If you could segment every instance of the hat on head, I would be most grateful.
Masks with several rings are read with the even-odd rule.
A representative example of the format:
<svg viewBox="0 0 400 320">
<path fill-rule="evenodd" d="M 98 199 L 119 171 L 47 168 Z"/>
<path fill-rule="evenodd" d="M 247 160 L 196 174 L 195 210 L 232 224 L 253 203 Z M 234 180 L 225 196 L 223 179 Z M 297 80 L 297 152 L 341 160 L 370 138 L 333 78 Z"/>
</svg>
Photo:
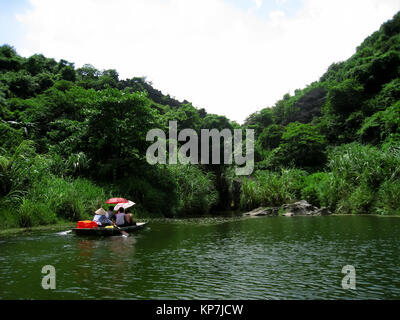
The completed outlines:
<svg viewBox="0 0 400 320">
<path fill-rule="evenodd" d="M 99 209 L 94 212 L 98 215 L 106 215 L 106 211 L 102 208 Z"/>
</svg>

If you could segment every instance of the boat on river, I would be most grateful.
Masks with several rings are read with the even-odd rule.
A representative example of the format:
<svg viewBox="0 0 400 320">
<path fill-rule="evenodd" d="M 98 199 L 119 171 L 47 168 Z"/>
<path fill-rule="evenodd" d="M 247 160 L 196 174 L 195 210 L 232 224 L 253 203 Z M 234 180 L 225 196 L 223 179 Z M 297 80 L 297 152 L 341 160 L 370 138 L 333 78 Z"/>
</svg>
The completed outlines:
<svg viewBox="0 0 400 320">
<path fill-rule="evenodd" d="M 135 225 L 117 228 L 115 227 L 108 227 L 86 228 L 73 228 L 72 230 L 76 235 L 95 236 L 111 236 L 120 235 L 123 233 L 120 231 L 126 231 L 124 232 L 130 233 L 139 230 L 143 228 L 147 225 L 148 222 L 139 222 Z"/>
</svg>

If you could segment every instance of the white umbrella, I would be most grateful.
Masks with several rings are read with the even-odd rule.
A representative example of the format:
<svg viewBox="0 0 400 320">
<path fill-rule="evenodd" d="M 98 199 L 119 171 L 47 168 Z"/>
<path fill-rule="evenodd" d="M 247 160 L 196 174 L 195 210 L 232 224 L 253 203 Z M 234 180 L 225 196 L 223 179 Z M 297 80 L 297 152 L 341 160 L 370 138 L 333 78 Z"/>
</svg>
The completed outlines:
<svg viewBox="0 0 400 320">
<path fill-rule="evenodd" d="M 114 208 L 115 211 L 119 210 L 120 207 L 121 209 L 121 207 L 125 209 L 132 207 L 132 206 L 136 204 L 132 201 L 128 200 L 128 202 L 126 203 L 118 203 Z"/>
</svg>

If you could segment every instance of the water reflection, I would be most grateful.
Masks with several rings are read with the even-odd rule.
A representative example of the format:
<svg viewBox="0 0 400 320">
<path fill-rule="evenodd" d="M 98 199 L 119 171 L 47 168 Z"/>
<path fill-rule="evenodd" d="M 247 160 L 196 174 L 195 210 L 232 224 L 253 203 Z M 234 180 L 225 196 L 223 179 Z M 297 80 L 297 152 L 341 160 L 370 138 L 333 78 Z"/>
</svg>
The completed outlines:
<svg viewBox="0 0 400 320">
<path fill-rule="evenodd" d="M 135 249 L 136 239 L 132 237 L 124 238 L 126 237 L 112 237 L 108 242 L 109 248 L 112 253 L 109 260 L 110 266 L 112 269 L 112 274 L 115 280 L 121 279 L 127 273 L 129 268 L 128 269 L 129 264 L 134 257 L 134 253 Z"/>
<path fill-rule="evenodd" d="M 92 256 L 101 249 L 103 254 L 105 253 L 105 249 L 112 257 L 113 255 L 123 257 L 132 256 L 134 252 L 135 245 L 137 241 L 134 237 L 113 236 L 113 237 L 104 238 L 96 239 L 92 239 L 78 238 L 77 243 L 78 255 L 84 258 L 88 258 Z"/>
<path fill-rule="evenodd" d="M 111 251 L 116 255 L 122 257 L 132 257 L 134 253 L 135 247 L 135 245 L 137 242 L 136 238 L 131 236 L 132 237 L 111 237 L 109 242 Z"/>
<path fill-rule="evenodd" d="M 77 238 L 76 242 L 77 254 L 77 260 L 75 264 L 73 272 L 75 280 L 79 287 L 86 289 L 93 286 L 94 283 L 103 283 L 103 290 L 112 287 L 114 283 L 119 283 L 126 275 L 130 262 L 134 255 L 136 241 L 135 237 L 128 237 L 114 236 L 116 237 L 98 238 Z"/>
<path fill-rule="evenodd" d="M 81 257 L 88 257 L 92 256 L 94 251 L 95 245 L 95 241 L 91 240 L 79 239 L 77 242 L 78 251 L 78 255 Z"/>
<path fill-rule="evenodd" d="M 55 299 L 164 299 L 359 299 L 400 298 L 400 271 L 399 267 L 400 245 L 400 219 L 365 217 L 270 218 L 233 220 L 209 219 L 202 221 L 166 221 L 152 222 L 151 227 L 128 237 L 111 237 L 97 238 L 70 236 L 32 236 L 6 240 L 0 245 L 0 267 L 2 279 L 0 290 L 0 298 Z M 41 269 L 44 264 L 54 264 L 57 270 L 57 291 L 50 292 L 42 289 L 40 285 Z M 344 291 L 341 286 L 342 267 L 349 264 L 355 265 L 357 273 L 357 291 Z"/>
</svg>

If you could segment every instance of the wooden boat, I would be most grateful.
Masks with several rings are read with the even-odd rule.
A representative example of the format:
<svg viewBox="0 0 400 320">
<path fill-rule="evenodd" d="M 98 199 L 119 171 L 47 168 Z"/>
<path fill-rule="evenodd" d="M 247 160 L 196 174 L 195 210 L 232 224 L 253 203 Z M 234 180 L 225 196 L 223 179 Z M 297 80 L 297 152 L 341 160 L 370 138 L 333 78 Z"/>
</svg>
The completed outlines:
<svg viewBox="0 0 400 320">
<path fill-rule="evenodd" d="M 91 228 L 73 228 L 72 230 L 76 235 L 95 236 L 110 236 L 121 235 L 121 231 L 120 230 L 130 233 L 143 228 L 147 225 L 147 222 L 138 222 L 140 223 L 136 223 L 136 225 L 124 227 L 120 227 L 119 229 L 114 227 L 110 228 L 105 227 Z"/>
</svg>

